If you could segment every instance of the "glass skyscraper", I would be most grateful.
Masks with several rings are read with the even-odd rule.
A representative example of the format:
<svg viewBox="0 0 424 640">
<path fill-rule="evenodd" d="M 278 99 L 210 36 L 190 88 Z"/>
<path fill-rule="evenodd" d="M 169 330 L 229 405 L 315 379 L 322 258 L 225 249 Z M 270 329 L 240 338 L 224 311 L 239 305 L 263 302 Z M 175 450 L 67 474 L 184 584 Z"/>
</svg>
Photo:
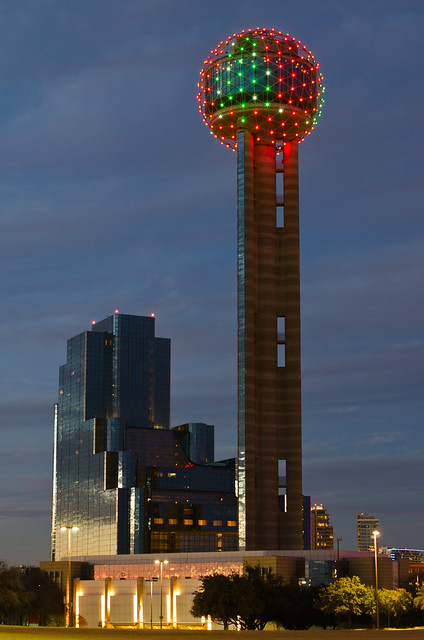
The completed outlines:
<svg viewBox="0 0 424 640">
<path fill-rule="evenodd" d="M 55 406 L 52 535 L 52 560 L 68 557 L 67 536 L 60 531 L 61 527 L 79 527 L 72 535 L 72 556 L 162 552 L 231 550 L 237 548 L 237 508 L 235 492 L 235 460 L 214 462 L 214 426 L 201 423 L 189 423 L 170 429 L 170 339 L 155 337 L 155 318 L 126 315 L 116 313 L 67 341 L 67 363 L 59 369 L 59 400 Z"/>
</svg>

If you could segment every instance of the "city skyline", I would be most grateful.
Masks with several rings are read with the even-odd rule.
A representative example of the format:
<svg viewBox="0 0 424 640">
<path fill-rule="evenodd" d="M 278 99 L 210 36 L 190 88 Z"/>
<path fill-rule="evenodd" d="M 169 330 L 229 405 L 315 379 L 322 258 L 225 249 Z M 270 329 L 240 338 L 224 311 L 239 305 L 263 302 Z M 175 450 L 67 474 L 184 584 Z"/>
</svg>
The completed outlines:
<svg viewBox="0 0 424 640">
<path fill-rule="evenodd" d="M 198 116 L 195 94 L 202 59 L 225 34 L 251 27 L 271 25 L 305 41 L 320 61 L 327 93 L 323 116 L 306 146 L 300 145 L 303 444 L 303 488 L 313 501 L 325 504 L 342 548 L 356 549 L 356 515 L 363 511 L 379 515 L 382 546 L 424 547 L 418 472 L 424 449 L 422 430 L 424 360 L 422 280 L 424 270 L 420 130 L 408 108 L 421 102 L 424 90 L 420 79 L 422 2 L 375 1 L 372 7 L 360 0 L 353 8 L 336 1 L 294 3 L 263 2 L 234 2 L 230 16 L 188 0 L 181 5 L 160 1 L 148 9 L 133 1 L 73 3 L 72 8 L 54 0 L 47 0 L 36 7 L 27 2 L 2 10 L 3 98 L 0 116 L 2 163 L 2 292 L 2 483 L 0 510 L 1 558 L 10 563 L 36 564 L 49 556 L 53 403 L 56 399 L 57 367 L 63 362 L 65 338 L 118 309 L 123 313 L 156 314 L 158 333 L 172 339 L 171 426 L 188 420 L 216 424 L 217 458 L 236 455 L 236 350 L 235 155 L 213 142 Z"/>
</svg>

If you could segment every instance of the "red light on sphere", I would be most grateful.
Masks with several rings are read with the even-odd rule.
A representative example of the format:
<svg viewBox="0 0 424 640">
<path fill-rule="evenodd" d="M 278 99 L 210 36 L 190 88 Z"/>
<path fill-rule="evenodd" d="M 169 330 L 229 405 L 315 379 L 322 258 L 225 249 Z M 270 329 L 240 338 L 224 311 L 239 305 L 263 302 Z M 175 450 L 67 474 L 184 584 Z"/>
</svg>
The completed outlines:
<svg viewBox="0 0 424 640">
<path fill-rule="evenodd" d="M 275 29 L 256 28 L 234 34 L 214 49 L 202 68 L 198 93 L 199 109 L 205 123 L 215 132 L 219 131 L 219 140 L 234 151 L 237 147 L 238 131 L 242 127 L 253 133 L 260 127 L 261 135 L 261 144 L 271 144 L 280 152 L 284 143 L 294 140 L 301 141 L 309 134 L 321 113 L 323 86 L 323 77 L 313 56 L 297 39 L 280 35 Z M 252 81 L 246 79 L 246 73 L 240 69 L 254 69 Z M 286 126 L 286 132 L 284 141 L 281 127 Z"/>
</svg>

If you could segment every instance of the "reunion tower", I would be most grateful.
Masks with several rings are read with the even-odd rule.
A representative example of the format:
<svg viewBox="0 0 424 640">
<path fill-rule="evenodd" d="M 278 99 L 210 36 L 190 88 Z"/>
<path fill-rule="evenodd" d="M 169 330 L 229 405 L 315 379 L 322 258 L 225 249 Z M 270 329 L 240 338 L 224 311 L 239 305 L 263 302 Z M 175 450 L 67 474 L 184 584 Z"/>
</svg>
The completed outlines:
<svg viewBox="0 0 424 640">
<path fill-rule="evenodd" d="M 298 144 L 312 129 L 320 113 L 323 91 L 322 76 L 312 54 L 297 40 L 279 31 L 256 28 L 235 34 L 212 51 L 201 72 L 198 97 L 203 120 L 220 142 L 237 151 L 237 196 L 238 336 L 238 467 L 239 543 L 241 549 L 257 550 L 299 549 L 303 547 L 302 502 L 300 331 L 299 224 Z"/>
</svg>

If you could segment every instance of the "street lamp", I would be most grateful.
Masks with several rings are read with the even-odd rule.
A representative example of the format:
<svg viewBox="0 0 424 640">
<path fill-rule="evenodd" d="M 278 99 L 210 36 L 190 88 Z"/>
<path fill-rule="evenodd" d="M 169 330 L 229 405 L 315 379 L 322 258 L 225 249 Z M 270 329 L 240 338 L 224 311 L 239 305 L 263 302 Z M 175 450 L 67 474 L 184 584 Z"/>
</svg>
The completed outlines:
<svg viewBox="0 0 424 640">
<path fill-rule="evenodd" d="M 68 567 L 67 576 L 66 599 L 66 616 L 65 623 L 66 627 L 71 627 L 71 603 L 70 599 L 71 583 L 71 531 L 77 531 L 79 527 L 73 526 L 64 526 L 59 527 L 61 531 L 67 531 L 68 537 Z"/>
<path fill-rule="evenodd" d="M 339 562 L 340 558 L 340 543 L 342 540 L 342 538 L 338 538 L 340 537 L 336 538 L 337 544 L 337 562 Z"/>
<path fill-rule="evenodd" d="M 162 630 L 163 624 L 163 564 L 168 564 L 168 560 L 155 560 L 155 564 L 160 564 L 160 627 Z"/>
<path fill-rule="evenodd" d="M 375 584 L 376 606 L 376 628 L 378 631 L 380 627 L 379 622 L 379 608 L 378 585 L 378 571 L 377 548 L 377 538 L 380 534 L 379 530 L 374 530 L 372 533 L 374 540 L 374 549 L 375 571 Z"/>
</svg>

